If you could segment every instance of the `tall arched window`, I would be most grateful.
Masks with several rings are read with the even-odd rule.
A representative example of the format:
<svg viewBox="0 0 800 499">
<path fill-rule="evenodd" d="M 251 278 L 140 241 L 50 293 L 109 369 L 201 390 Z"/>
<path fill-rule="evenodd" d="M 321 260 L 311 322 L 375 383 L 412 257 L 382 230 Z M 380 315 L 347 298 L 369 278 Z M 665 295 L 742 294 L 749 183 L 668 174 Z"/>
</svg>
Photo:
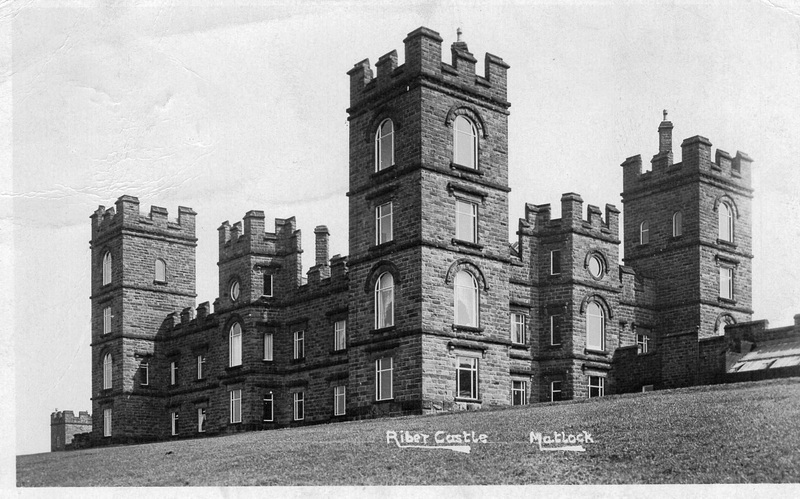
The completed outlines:
<svg viewBox="0 0 800 499">
<path fill-rule="evenodd" d="M 682 235 L 682 211 L 678 211 L 673 214 L 673 237 L 677 237 Z"/>
<path fill-rule="evenodd" d="M 649 225 L 648 221 L 643 221 L 640 225 L 640 244 L 644 245 L 649 243 Z"/>
<path fill-rule="evenodd" d="M 166 282 L 166 263 L 160 259 L 155 259 L 155 269 L 154 271 L 155 275 L 154 280 L 158 282 Z"/>
<path fill-rule="evenodd" d="M 586 312 L 587 344 L 586 342 L 587 349 L 602 351 L 604 350 L 604 327 L 605 323 L 603 310 L 597 302 L 591 302 L 587 305 Z"/>
<path fill-rule="evenodd" d="M 106 353 L 104 357 L 103 362 L 103 389 L 112 389 L 112 369 L 113 365 L 112 361 L 112 357 L 110 353 Z"/>
<path fill-rule="evenodd" d="M 454 282 L 454 300 L 455 324 L 465 326 L 478 327 L 478 315 L 479 295 L 477 282 L 472 274 L 466 271 L 462 270 L 455 275 Z"/>
<path fill-rule="evenodd" d="M 454 156 L 453 163 L 473 169 L 477 169 L 477 149 L 478 151 L 477 131 L 475 126 L 470 120 L 463 116 L 458 116 L 454 121 Z"/>
<path fill-rule="evenodd" d="M 102 285 L 111 284 L 112 274 L 112 260 L 111 253 L 107 251 L 103 256 L 102 267 Z"/>
<path fill-rule="evenodd" d="M 720 203 L 718 208 L 719 234 L 719 239 L 724 241 L 733 242 L 733 220 L 732 211 L 730 207 L 726 202 Z"/>
<path fill-rule="evenodd" d="M 240 323 L 237 322 L 232 325 L 229 332 L 229 367 L 238 366 L 242 364 L 242 331 Z"/>
<path fill-rule="evenodd" d="M 385 119 L 379 126 L 375 136 L 375 172 L 380 171 L 393 165 L 394 163 L 394 129 L 392 119 Z"/>
<path fill-rule="evenodd" d="M 392 274 L 388 272 L 384 272 L 377 280 L 375 290 L 375 328 L 378 329 L 394 325 L 394 283 Z"/>
</svg>

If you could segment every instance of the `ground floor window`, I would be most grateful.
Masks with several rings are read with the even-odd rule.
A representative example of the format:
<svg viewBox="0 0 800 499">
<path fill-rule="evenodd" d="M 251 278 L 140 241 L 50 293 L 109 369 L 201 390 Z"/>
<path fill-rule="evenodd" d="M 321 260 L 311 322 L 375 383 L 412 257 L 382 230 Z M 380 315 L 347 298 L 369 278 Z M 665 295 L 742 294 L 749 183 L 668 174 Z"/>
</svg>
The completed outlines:
<svg viewBox="0 0 800 499">
<path fill-rule="evenodd" d="M 598 397 L 604 396 L 604 392 L 605 378 L 600 376 L 589 376 L 589 398 Z"/>
<path fill-rule="evenodd" d="M 230 423 L 242 423 L 241 400 L 242 394 L 240 389 L 230 390 Z"/>
<path fill-rule="evenodd" d="M 562 381 L 552 381 L 550 385 L 550 397 L 551 401 L 557 401 L 562 400 Z"/>
<path fill-rule="evenodd" d="M 527 405 L 527 382 L 525 381 L 512 380 L 512 405 Z"/>
<path fill-rule="evenodd" d="M 457 385 L 456 392 L 458 398 L 474 399 L 478 399 L 478 359 L 470 357 L 458 357 L 457 374 Z"/>
<path fill-rule="evenodd" d="M 639 333 L 641 334 L 637 334 L 637 354 L 643 354 L 648 353 L 649 349 L 649 338 L 647 334 L 643 334 Z"/>
<path fill-rule="evenodd" d="M 178 435 L 178 431 L 179 427 L 178 428 L 179 412 L 177 411 L 172 411 L 171 414 L 171 435 L 176 436 L 174 435 Z"/>
<path fill-rule="evenodd" d="M 393 398 L 393 357 L 385 357 L 376 360 L 376 400 L 380 401 Z"/>
<path fill-rule="evenodd" d="M 206 408 L 201 407 L 197 409 L 198 428 L 198 432 L 206 432 Z"/>
<path fill-rule="evenodd" d="M 103 410 L 103 433 L 104 437 L 110 437 L 112 428 L 112 411 L 111 407 Z"/>
<path fill-rule="evenodd" d="M 344 415 L 346 410 L 346 389 L 344 385 L 334 387 L 334 415 L 337 416 Z"/>
<path fill-rule="evenodd" d="M 294 392 L 294 420 L 304 420 L 304 392 Z"/>
<path fill-rule="evenodd" d="M 262 420 L 266 422 L 272 422 L 274 418 L 274 401 L 273 392 L 269 392 L 264 395 L 263 402 L 263 409 Z"/>
</svg>

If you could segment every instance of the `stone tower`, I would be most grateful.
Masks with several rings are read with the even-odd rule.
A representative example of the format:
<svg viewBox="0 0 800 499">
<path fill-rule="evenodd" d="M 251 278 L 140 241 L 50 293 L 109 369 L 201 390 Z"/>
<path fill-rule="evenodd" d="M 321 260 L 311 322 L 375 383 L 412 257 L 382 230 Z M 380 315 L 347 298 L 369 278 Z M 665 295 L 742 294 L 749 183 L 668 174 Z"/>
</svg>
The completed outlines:
<svg viewBox="0 0 800 499">
<path fill-rule="evenodd" d="M 116 209 L 100 206 L 92 216 L 91 264 L 93 434 L 95 439 L 116 442 L 115 432 L 127 439 L 153 438 L 153 428 L 160 428 L 160 392 L 157 387 L 166 385 L 169 366 L 160 364 L 162 356 L 157 355 L 158 339 L 163 333 L 164 323 L 172 313 L 194 305 L 196 284 L 195 271 L 195 214 L 190 208 L 180 207 L 177 220 L 169 220 L 167 209 L 153 206 L 148 216 L 140 214 L 138 198 L 123 195 L 116 201 Z"/>
<path fill-rule="evenodd" d="M 352 366 L 348 391 L 355 405 L 373 414 L 442 410 L 454 404 L 509 403 L 510 389 L 492 381 L 496 375 L 508 376 L 508 269 L 509 255 L 507 209 L 508 186 L 506 73 L 508 66 L 498 57 L 486 53 L 484 77 L 475 73 L 476 61 L 461 38 L 451 46 L 452 64 L 441 62 L 441 36 L 424 26 L 410 33 L 405 40 L 405 63 L 399 66 L 396 50 L 378 58 L 375 76 L 366 59 L 350 70 L 349 256 L 351 357 Z M 431 372 L 442 372 L 440 377 L 422 375 Z"/>
<path fill-rule="evenodd" d="M 723 334 L 724 325 L 750 320 L 752 302 L 751 289 L 752 276 L 751 207 L 753 192 L 751 185 L 751 159 L 740 151 L 733 157 L 719 149 L 712 158 L 710 140 L 696 135 L 681 142 L 682 161 L 674 164 L 672 148 L 672 123 L 666 120 L 666 110 L 659 128 L 659 153 L 652 158 L 652 170 L 642 174 L 641 156 L 630 157 L 623 164 L 623 183 L 625 263 L 634 268 L 637 274 L 657 279 L 656 304 L 658 315 L 656 335 L 664 335 L 698 330 L 700 338 Z"/>
</svg>

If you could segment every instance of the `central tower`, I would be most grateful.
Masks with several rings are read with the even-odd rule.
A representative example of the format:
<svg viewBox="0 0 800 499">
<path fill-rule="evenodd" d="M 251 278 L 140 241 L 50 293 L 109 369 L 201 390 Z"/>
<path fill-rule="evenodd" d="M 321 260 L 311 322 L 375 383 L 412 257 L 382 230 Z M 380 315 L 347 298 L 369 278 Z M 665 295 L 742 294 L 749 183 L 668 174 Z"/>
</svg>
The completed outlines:
<svg viewBox="0 0 800 499">
<path fill-rule="evenodd" d="M 485 54 L 485 76 L 475 75 L 476 60 L 461 39 L 451 45 L 452 64 L 441 62 L 441 36 L 424 26 L 410 33 L 405 40 L 405 63 L 399 66 L 396 50 L 379 58 L 374 76 L 368 60 L 360 61 L 350 72 L 349 262 L 351 347 L 357 359 L 351 372 L 349 392 L 362 413 L 428 412 L 485 403 L 509 403 L 510 389 L 492 381 L 496 375 L 508 375 L 508 189 L 506 71 L 509 67 L 497 56 Z"/>
</svg>

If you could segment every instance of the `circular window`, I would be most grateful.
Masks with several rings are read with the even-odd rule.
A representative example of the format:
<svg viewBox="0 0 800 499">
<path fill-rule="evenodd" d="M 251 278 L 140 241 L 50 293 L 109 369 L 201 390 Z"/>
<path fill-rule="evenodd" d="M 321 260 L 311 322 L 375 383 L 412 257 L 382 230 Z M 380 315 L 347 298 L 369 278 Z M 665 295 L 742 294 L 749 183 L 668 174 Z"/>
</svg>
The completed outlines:
<svg viewBox="0 0 800 499">
<path fill-rule="evenodd" d="M 589 258 L 588 265 L 588 269 L 590 274 L 596 279 L 598 279 L 602 277 L 604 271 L 604 267 L 603 263 L 601 259 L 598 255 L 593 255 Z"/>
<path fill-rule="evenodd" d="M 240 291 L 240 285 L 238 280 L 236 280 L 231 284 L 230 291 L 230 296 L 232 301 L 236 301 L 239 297 Z"/>
</svg>

